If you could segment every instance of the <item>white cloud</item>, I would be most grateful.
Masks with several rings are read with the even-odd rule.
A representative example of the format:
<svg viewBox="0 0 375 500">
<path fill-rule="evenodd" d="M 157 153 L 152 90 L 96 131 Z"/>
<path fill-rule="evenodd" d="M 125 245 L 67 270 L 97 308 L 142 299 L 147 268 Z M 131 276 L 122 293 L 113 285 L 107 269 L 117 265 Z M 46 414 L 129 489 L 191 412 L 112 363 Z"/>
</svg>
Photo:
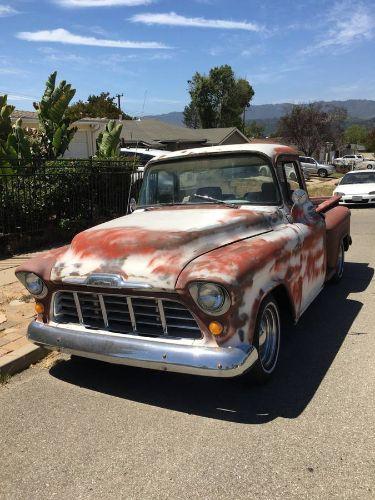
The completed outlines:
<svg viewBox="0 0 375 500">
<path fill-rule="evenodd" d="M 9 100 L 12 101 L 32 101 L 36 100 L 36 99 L 32 97 L 15 94 L 7 94 Z"/>
<path fill-rule="evenodd" d="M 77 35 L 72 33 L 65 29 L 59 28 L 60 29 L 48 30 L 44 30 L 32 32 L 20 32 L 16 34 L 17 38 L 31 42 L 38 42 L 57 43 L 99 47 L 114 48 L 137 49 L 166 49 L 171 48 L 159 42 L 141 42 L 122 40 L 116 40 L 102 39 L 94 37 Z"/>
<path fill-rule="evenodd" d="M 149 5 L 153 0 L 53 0 L 58 4 L 64 7 L 73 8 L 79 8 L 102 7 L 125 6 L 133 7 L 131 6 Z"/>
<path fill-rule="evenodd" d="M 34 101 L 38 99 L 35 97 L 20 94 L 16 94 L 10 93 L 5 90 L 0 89 L 0 94 L 2 95 L 6 94 L 8 98 L 8 101 L 29 101 L 33 102 Z"/>
<path fill-rule="evenodd" d="M 17 68 L 7 67 L 0 67 L 0 74 L 7 75 L 19 75 L 24 73 L 25 72 Z"/>
<path fill-rule="evenodd" d="M 354 3 L 349 0 L 342 2 L 336 2 L 328 14 L 326 20 L 329 27 L 325 32 L 325 35 L 320 37 L 316 43 L 302 50 L 302 54 L 309 54 L 315 52 L 319 52 L 328 48 L 333 49 L 349 49 L 352 45 L 374 38 L 375 17 L 372 11 L 363 4 Z"/>
<path fill-rule="evenodd" d="M 164 25 L 189 27 L 210 28 L 234 30 L 242 30 L 258 32 L 263 31 L 263 27 L 255 23 L 244 21 L 238 21 L 219 19 L 208 19 L 197 17 L 192 18 L 179 15 L 174 12 L 168 13 L 150 13 L 136 14 L 130 18 L 131 21 L 137 23 L 141 23 L 149 25 Z"/>
<path fill-rule="evenodd" d="M 12 15 L 14 15 L 18 13 L 18 11 L 12 7 L 8 5 L 0 5 L 0 17 L 6 17 Z"/>
</svg>

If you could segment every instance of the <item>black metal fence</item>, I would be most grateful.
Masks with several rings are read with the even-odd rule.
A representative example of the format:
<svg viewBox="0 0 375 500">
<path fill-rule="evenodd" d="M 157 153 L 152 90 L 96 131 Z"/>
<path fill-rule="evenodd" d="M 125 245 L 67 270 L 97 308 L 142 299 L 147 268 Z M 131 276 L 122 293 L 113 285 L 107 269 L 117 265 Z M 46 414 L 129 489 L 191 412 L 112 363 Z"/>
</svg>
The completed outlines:
<svg viewBox="0 0 375 500">
<path fill-rule="evenodd" d="M 119 216 L 124 215 L 128 212 L 129 199 L 138 195 L 143 174 L 139 167 L 126 160 L 90 160 L 62 160 L 43 162 L 26 166 L 0 166 L 0 254 L 36 247 L 40 244 L 53 243 L 57 241 L 64 241 L 80 230 Z"/>
</svg>

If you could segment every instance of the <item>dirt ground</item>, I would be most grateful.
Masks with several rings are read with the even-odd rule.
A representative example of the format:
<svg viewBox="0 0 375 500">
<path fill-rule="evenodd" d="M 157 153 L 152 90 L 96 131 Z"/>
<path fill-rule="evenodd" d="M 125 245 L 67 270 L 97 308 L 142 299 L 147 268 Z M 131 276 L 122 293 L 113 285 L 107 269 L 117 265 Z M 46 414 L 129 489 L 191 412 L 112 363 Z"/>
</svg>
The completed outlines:
<svg viewBox="0 0 375 500">
<path fill-rule="evenodd" d="M 6 352 L 13 351 L 17 346 L 16 341 L 20 343 L 24 339 L 27 326 L 34 314 L 34 301 L 31 296 L 19 282 L 16 282 L 0 286 L 0 356 L 8 353 Z"/>
</svg>

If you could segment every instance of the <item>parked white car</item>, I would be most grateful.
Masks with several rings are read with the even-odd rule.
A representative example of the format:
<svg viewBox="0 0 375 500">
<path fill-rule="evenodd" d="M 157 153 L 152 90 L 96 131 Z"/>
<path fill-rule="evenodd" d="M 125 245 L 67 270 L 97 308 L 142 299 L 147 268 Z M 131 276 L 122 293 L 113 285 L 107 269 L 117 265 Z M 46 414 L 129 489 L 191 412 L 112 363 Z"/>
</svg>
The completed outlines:
<svg viewBox="0 0 375 500">
<path fill-rule="evenodd" d="M 327 177 L 335 172 L 335 168 L 331 165 L 321 164 L 311 157 L 301 156 L 299 158 L 303 171 L 309 174 L 315 174 L 323 178 Z"/>
<path fill-rule="evenodd" d="M 131 159 L 136 158 L 141 165 L 145 165 L 150 160 L 154 158 L 162 156 L 170 151 L 153 149 L 139 148 L 120 148 L 120 156 L 124 157 L 131 158 Z"/>
<path fill-rule="evenodd" d="M 365 158 L 361 163 L 357 163 L 355 166 L 355 170 L 371 169 L 375 169 L 375 160 Z"/>
<path fill-rule="evenodd" d="M 361 163 L 364 159 L 363 155 L 357 154 L 354 154 L 350 155 L 345 155 L 341 157 L 336 158 L 332 161 L 333 165 L 354 165 L 358 163 Z"/>
<path fill-rule="evenodd" d="M 360 170 L 356 171 L 351 171 L 344 175 L 334 191 L 333 195 L 341 195 L 340 204 L 375 204 L 375 171 L 367 170 Z"/>
</svg>

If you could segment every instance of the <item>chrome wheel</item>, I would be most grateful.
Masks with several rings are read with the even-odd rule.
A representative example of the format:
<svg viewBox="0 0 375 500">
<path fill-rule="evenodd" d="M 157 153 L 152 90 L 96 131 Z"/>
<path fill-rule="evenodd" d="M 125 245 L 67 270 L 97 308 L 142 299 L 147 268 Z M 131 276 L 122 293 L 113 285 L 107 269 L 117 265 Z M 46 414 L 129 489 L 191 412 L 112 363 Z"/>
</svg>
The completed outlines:
<svg viewBox="0 0 375 500">
<path fill-rule="evenodd" d="M 276 364 L 278 356 L 280 341 L 280 321 L 278 309 L 274 302 L 270 301 L 264 309 L 259 322 L 258 339 L 259 358 L 262 366 L 265 372 L 270 373 L 274 368 Z"/>
<path fill-rule="evenodd" d="M 340 280 L 343 275 L 344 269 L 344 263 L 345 259 L 344 254 L 344 247 L 342 243 L 341 243 L 339 251 L 338 259 L 337 264 L 337 276 Z"/>
</svg>

